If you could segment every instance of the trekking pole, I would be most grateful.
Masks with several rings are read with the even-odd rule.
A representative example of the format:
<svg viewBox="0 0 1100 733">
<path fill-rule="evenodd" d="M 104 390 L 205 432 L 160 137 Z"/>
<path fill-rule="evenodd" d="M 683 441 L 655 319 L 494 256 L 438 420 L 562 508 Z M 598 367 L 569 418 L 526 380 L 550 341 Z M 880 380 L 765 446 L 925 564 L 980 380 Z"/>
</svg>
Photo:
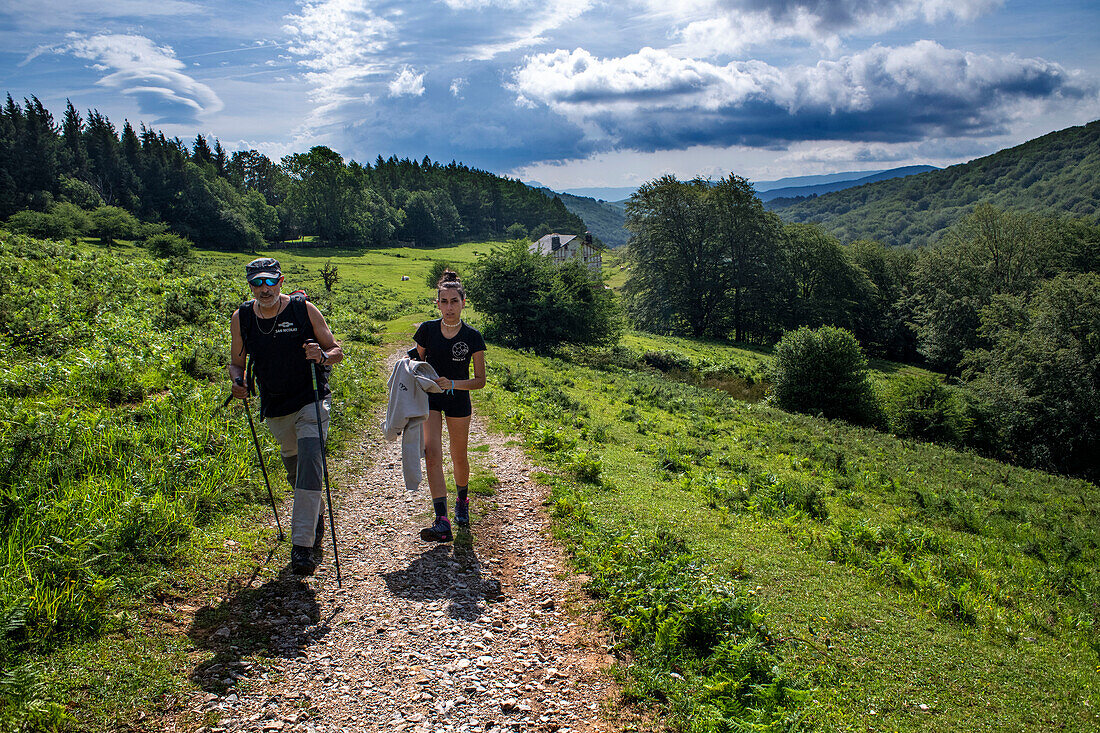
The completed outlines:
<svg viewBox="0 0 1100 733">
<path fill-rule="evenodd" d="M 327 466 L 327 450 L 320 410 L 320 398 L 317 373 L 320 365 L 312 361 L 311 376 L 315 398 L 314 402 L 319 435 L 321 443 L 322 468 L 330 521 L 330 529 L 332 540 L 334 561 L 336 570 L 338 587 L 342 587 L 339 559 L 336 537 L 334 515 L 329 482 L 329 474 Z M 305 343 L 315 343 L 314 339 L 308 339 Z"/>
<path fill-rule="evenodd" d="M 277 510 L 276 505 L 265 464 L 263 459 L 261 449 L 250 408 L 249 400 L 246 396 L 243 400 L 257 454 L 266 485 L 278 530 L 278 540 L 283 541 L 285 536 L 282 530 Z M 239 377 L 234 380 L 240 386 L 244 386 L 244 381 Z"/>
</svg>

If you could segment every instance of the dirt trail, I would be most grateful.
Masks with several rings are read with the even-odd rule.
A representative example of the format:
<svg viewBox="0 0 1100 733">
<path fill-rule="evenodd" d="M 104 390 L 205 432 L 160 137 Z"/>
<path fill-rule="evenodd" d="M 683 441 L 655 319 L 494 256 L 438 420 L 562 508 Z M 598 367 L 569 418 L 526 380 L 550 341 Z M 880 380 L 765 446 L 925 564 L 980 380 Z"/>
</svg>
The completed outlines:
<svg viewBox="0 0 1100 733">
<path fill-rule="evenodd" d="M 261 586 L 262 577 L 232 594 L 206 626 L 192 630 L 193 639 L 216 653 L 191 675 L 200 688 L 179 720 L 179 729 L 217 733 L 224 731 L 287 731 L 313 733 L 344 731 L 556 731 L 562 733 L 612 730 L 603 704 L 618 697 L 605 671 L 613 660 L 578 579 L 566 571 L 561 552 L 549 537 L 543 491 L 530 478 L 532 466 L 519 448 L 507 444 L 508 437 L 488 433 L 475 413 L 469 446 L 489 449 L 470 453 L 501 481 L 494 497 L 471 496 L 472 532 L 451 543 L 432 545 L 419 540 L 418 529 L 430 523 L 430 499 L 425 483 L 415 494 L 403 488 L 399 444 L 369 438 L 331 469 L 341 484 L 337 521 L 343 588 L 338 590 L 330 551 L 314 577 L 302 583 L 284 569 Z"/>
</svg>

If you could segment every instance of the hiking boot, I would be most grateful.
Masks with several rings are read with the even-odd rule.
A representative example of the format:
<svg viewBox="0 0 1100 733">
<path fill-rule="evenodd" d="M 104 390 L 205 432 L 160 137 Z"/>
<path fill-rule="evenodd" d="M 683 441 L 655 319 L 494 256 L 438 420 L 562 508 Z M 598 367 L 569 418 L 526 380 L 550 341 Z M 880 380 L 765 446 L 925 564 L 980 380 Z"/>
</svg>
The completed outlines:
<svg viewBox="0 0 1100 733">
<path fill-rule="evenodd" d="M 444 542 L 451 542 L 453 538 L 450 522 L 445 516 L 438 516 L 432 526 L 421 530 L 420 536 L 423 541 Z"/>
<path fill-rule="evenodd" d="M 292 548 L 290 563 L 291 570 L 295 575 L 306 576 L 313 575 L 316 568 L 316 563 L 312 557 L 312 548 L 296 545 Z"/>
<path fill-rule="evenodd" d="M 311 557 L 315 562 L 319 562 L 322 556 L 324 535 L 324 513 L 319 513 L 315 536 L 315 540 L 311 550 Z"/>
<path fill-rule="evenodd" d="M 462 526 L 469 527 L 469 499 L 456 500 L 454 514 L 456 523 Z"/>
</svg>

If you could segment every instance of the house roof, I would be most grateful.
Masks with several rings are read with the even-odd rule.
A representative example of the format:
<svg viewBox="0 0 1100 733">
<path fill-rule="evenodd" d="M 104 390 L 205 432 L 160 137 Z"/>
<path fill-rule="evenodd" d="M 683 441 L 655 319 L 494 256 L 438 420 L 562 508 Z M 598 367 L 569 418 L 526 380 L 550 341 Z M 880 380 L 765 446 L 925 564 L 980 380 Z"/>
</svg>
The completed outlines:
<svg viewBox="0 0 1100 733">
<path fill-rule="evenodd" d="M 553 233 L 544 236 L 534 243 L 532 249 L 541 253 L 551 253 L 562 247 L 567 246 L 572 240 L 577 239 L 577 235 L 565 235 Z M 552 241 L 554 237 L 559 237 L 559 244 L 555 248 Z"/>
</svg>

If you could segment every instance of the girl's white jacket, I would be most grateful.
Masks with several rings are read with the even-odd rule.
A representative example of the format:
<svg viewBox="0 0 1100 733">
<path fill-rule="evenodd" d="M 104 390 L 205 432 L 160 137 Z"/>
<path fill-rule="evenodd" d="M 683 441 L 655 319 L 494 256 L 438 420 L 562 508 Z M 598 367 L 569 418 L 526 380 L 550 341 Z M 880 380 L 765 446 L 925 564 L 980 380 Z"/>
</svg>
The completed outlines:
<svg viewBox="0 0 1100 733">
<path fill-rule="evenodd" d="M 420 459 L 423 454 L 423 432 L 421 426 L 428 417 L 428 393 L 440 393 L 444 390 L 434 381 L 439 376 L 432 366 L 425 362 L 403 357 L 395 365 L 388 383 L 389 394 L 386 418 L 382 426 L 385 439 L 391 441 L 402 435 L 402 465 L 406 488 L 411 491 L 417 489 L 422 478 Z"/>
</svg>

